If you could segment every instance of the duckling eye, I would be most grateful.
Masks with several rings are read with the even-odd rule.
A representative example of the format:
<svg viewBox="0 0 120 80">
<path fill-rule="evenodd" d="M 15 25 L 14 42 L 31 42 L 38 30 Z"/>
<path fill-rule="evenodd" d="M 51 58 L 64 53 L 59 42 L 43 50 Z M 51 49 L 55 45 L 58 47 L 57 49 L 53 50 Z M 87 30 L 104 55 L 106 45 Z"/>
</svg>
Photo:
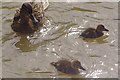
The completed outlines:
<svg viewBox="0 0 120 80">
<path fill-rule="evenodd" d="M 101 27 L 104 28 L 103 24 Z"/>
<path fill-rule="evenodd" d="M 102 28 L 104 28 L 104 26 L 102 25 L 99 26 Z"/>
<path fill-rule="evenodd" d="M 80 62 L 77 61 L 75 62 L 74 63 L 75 66 L 80 66 Z"/>
</svg>

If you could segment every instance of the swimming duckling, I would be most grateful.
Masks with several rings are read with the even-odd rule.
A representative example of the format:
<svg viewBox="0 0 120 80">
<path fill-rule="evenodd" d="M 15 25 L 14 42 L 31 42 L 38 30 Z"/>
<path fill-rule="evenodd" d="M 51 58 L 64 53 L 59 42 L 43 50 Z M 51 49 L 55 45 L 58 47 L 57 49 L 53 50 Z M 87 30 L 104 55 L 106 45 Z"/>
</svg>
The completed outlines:
<svg viewBox="0 0 120 80">
<path fill-rule="evenodd" d="M 38 31 L 38 28 L 42 26 L 44 22 L 44 13 L 43 6 L 42 2 L 25 2 L 27 3 L 23 3 L 22 7 L 16 11 L 15 15 L 14 16 L 13 22 L 11 26 L 13 30 L 14 31 L 20 33 L 32 33 L 36 31 L 37 29 Z"/>
<path fill-rule="evenodd" d="M 80 69 L 85 70 L 81 65 L 81 64 L 78 60 L 74 60 L 71 62 L 67 60 L 60 60 L 57 62 L 52 62 L 51 65 L 53 65 L 58 71 L 68 74 L 72 74 L 72 75 L 80 73 Z"/>
<path fill-rule="evenodd" d="M 96 29 L 92 28 L 89 28 L 82 32 L 83 33 L 79 36 L 81 36 L 85 38 L 97 38 L 103 36 L 104 32 L 103 34 L 103 31 L 110 31 L 103 26 L 105 25 L 99 24 Z"/>
</svg>

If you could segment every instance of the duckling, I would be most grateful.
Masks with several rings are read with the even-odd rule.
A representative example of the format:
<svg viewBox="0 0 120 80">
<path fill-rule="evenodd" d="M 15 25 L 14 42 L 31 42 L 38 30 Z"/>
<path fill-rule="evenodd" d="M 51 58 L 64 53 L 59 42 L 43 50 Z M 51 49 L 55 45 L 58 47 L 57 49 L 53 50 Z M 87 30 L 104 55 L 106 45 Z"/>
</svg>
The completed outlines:
<svg viewBox="0 0 120 80">
<path fill-rule="evenodd" d="M 80 73 L 80 69 L 85 70 L 81 65 L 81 64 L 78 60 L 74 60 L 71 62 L 67 60 L 60 60 L 57 62 L 52 62 L 51 65 L 52 65 L 59 71 L 67 74 L 71 74 L 74 75 Z"/>
<path fill-rule="evenodd" d="M 105 25 L 99 24 L 96 29 L 92 28 L 89 28 L 82 32 L 83 33 L 79 36 L 81 36 L 85 38 L 96 38 L 100 37 L 104 35 L 103 31 L 110 31 L 103 26 Z"/>
<path fill-rule="evenodd" d="M 14 16 L 13 22 L 11 26 L 13 30 L 14 31 L 20 33 L 32 33 L 38 30 L 40 26 L 41 27 L 43 25 L 45 17 L 44 19 L 44 13 L 43 6 L 42 2 L 25 2 L 27 3 L 23 3 L 21 8 L 17 10 Z"/>
</svg>

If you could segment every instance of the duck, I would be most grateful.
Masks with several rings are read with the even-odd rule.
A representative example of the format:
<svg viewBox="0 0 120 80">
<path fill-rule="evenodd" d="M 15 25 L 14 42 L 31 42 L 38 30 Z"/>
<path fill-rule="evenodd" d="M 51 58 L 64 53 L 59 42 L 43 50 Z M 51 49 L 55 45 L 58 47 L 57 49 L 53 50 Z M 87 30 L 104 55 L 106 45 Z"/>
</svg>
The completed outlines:
<svg viewBox="0 0 120 80">
<path fill-rule="evenodd" d="M 96 29 L 92 28 L 88 28 L 84 31 L 82 32 L 80 36 L 84 37 L 85 38 L 96 38 L 100 37 L 104 35 L 103 31 L 108 31 L 106 32 L 110 31 L 103 26 L 105 25 L 99 24 Z"/>
<path fill-rule="evenodd" d="M 21 9 L 20 7 L 17 11 L 16 9 L 16 12 L 14 16 L 13 21 L 11 25 L 12 30 L 18 33 L 25 33 L 26 34 L 27 32 L 27 34 L 32 33 L 33 33 L 38 30 L 42 25 L 43 27 L 43 25 L 45 21 L 45 15 L 44 17 L 45 14 L 42 2 L 26 2 L 22 4 Z"/>
<path fill-rule="evenodd" d="M 86 69 L 82 67 L 80 61 L 76 60 L 68 61 L 70 60 L 62 59 L 64 60 L 60 60 L 56 62 L 51 62 L 51 65 L 55 67 L 57 70 L 57 71 L 67 74 L 75 75 L 80 73 L 80 69 L 81 69 L 85 71 Z"/>
</svg>

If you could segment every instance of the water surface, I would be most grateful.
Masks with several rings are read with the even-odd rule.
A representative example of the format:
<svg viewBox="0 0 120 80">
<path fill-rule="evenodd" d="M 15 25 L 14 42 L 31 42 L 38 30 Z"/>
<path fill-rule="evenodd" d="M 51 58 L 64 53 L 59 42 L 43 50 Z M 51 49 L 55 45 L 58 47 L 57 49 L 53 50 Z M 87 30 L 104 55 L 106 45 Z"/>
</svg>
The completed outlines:
<svg viewBox="0 0 120 80">
<path fill-rule="evenodd" d="M 2 51 L 3 73 L 3 77 L 6 78 L 57 78 L 61 77 L 74 78 L 79 78 L 83 77 L 88 78 L 117 78 L 118 76 L 118 35 L 118 12 L 117 14 L 118 7 L 118 3 L 92 2 L 79 2 L 75 3 L 57 2 L 50 2 L 50 4 L 47 10 L 46 11 L 46 21 L 43 27 L 39 31 L 35 33 L 30 35 L 26 35 L 16 34 L 11 28 L 12 19 L 14 15 L 16 9 L 18 9 L 21 5 L 21 3 L 7 2 L 6 3 L 2 3 L 2 27 L 2 40 Z M 50 65 L 51 62 L 56 61 L 63 58 L 65 58 L 70 60 L 75 59 L 79 60 L 83 66 L 87 70 L 85 71 L 81 71 L 81 73 L 77 75 L 73 75 L 59 74 L 54 67 Z M 91 27 L 95 28 L 98 24 L 103 24 L 109 30 L 108 34 L 106 31 L 104 36 L 96 39 L 84 39 L 80 37 L 79 36 L 83 30 L 84 30 L 89 27 Z"/>
</svg>

